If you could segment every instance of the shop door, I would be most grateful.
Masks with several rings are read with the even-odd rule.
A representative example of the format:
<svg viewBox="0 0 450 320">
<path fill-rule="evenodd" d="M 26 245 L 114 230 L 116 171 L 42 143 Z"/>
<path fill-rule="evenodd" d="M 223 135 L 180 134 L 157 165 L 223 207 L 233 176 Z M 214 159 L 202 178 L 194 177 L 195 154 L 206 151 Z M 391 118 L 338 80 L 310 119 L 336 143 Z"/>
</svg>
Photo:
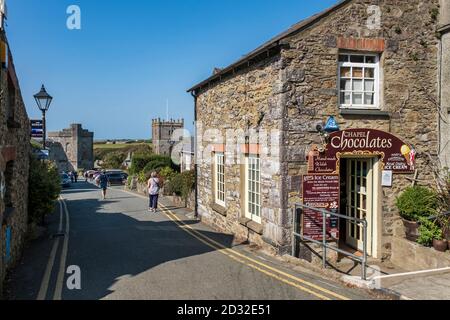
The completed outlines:
<svg viewBox="0 0 450 320">
<path fill-rule="evenodd" d="M 347 159 L 347 197 L 346 214 L 347 216 L 361 219 L 366 219 L 368 223 L 368 254 L 372 255 L 371 233 L 373 214 L 373 180 L 374 176 L 373 171 L 373 159 Z M 346 243 L 355 249 L 363 251 L 364 247 L 363 246 L 364 236 L 362 226 L 352 222 L 348 221 L 346 228 Z"/>
</svg>

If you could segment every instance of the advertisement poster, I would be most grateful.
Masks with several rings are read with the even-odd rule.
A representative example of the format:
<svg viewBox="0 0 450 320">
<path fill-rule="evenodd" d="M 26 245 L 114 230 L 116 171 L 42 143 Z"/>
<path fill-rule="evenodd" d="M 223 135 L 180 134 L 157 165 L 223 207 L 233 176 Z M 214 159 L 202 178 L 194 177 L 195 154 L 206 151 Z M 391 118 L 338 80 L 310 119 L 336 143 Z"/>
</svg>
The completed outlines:
<svg viewBox="0 0 450 320">
<path fill-rule="evenodd" d="M 303 202 L 306 206 L 319 209 L 323 209 L 338 214 L 340 205 L 340 179 L 339 175 L 324 175 L 318 174 L 316 175 L 307 175 L 303 176 Z M 302 222 L 302 231 L 303 235 L 314 240 L 319 241 L 323 241 L 323 217 L 322 213 L 309 209 L 305 209 L 304 212 Z M 339 218 L 331 217 L 327 219 L 327 240 L 339 240 Z"/>
</svg>

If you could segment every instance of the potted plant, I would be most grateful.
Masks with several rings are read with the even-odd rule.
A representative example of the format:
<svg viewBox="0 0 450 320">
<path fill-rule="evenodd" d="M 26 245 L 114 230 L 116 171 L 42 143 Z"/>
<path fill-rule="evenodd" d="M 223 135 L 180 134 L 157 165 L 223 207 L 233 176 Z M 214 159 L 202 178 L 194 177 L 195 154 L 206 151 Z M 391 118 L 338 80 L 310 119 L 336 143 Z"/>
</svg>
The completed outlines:
<svg viewBox="0 0 450 320">
<path fill-rule="evenodd" d="M 448 246 L 448 242 L 443 236 L 442 230 L 440 230 L 435 233 L 433 241 L 433 245 L 434 249 L 440 252 L 444 252 L 447 250 Z"/>
<path fill-rule="evenodd" d="M 442 214 L 440 214 L 438 219 L 439 221 L 440 227 L 441 225 L 443 238 L 442 240 L 447 242 L 447 245 L 449 249 L 450 247 L 450 212 L 446 212 Z"/>
<path fill-rule="evenodd" d="M 397 198 L 396 205 L 402 218 L 406 233 L 406 237 L 408 240 L 416 242 L 420 236 L 419 228 L 421 219 L 423 218 L 427 218 L 435 214 L 438 207 L 438 198 L 436 193 L 432 190 L 428 188 L 419 186 L 409 187 Z"/>
<path fill-rule="evenodd" d="M 446 240 L 444 240 L 443 234 L 442 230 L 436 222 L 425 218 L 420 218 L 420 224 L 419 231 L 420 235 L 417 242 L 422 245 L 429 247 L 433 246 L 434 249 L 440 252 L 444 252 L 448 249 L 448 244 Z"/>
</svg>

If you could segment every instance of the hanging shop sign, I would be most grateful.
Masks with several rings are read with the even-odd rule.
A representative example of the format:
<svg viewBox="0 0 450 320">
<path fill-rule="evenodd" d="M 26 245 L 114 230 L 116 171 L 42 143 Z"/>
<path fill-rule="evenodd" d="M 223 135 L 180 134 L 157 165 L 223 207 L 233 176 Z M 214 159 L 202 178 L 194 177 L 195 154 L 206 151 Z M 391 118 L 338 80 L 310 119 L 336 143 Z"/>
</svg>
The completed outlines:
<svg viewBox="0 0 450 320">
<path fill-rule="evenodd" d="M 395 174 L 407 174 L 414 173 L 416 152 L 413 147 L 390 133 L 382 131 L 369 129 L 351 129 L 332 133 L 323 149 L 314 145 L 308 156 L 308 173 L 313 174 L 339 174 L 340 159 L 343 157 L 380 156 L 383 170 L 391 171 Z"/>
<path fill-rule="evenodd" d="M 43 121 L 41 120 L 31 120 L 31 137 L 34 138 L 43 138 Z"/>
<path fill-rule="evenodd" d="M 339 175 L 324 175 L 317 174 L 313 175 L 303 175 L 303 203 L 307 206 L 312 208 L 321 209 L 335 213 L 339 213 L 340 201 L 340 179 Z M 302 235 L 317 241 L 323 241 L 323 214 L 315 210 L 309 209 L 305 209 L 302 218 Z M 331 241 L 339 239 L 339 218 L 333 217 L 328 217 L 326 223 L 326 228 L 327 240 Z"/>
</svg>

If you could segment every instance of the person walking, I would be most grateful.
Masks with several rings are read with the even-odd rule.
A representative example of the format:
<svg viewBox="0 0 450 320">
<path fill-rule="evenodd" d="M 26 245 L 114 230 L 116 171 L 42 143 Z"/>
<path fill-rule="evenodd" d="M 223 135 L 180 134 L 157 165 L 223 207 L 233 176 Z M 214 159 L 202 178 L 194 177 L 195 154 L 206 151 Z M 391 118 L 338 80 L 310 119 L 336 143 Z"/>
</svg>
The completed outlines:
<svg viewBox="0 0 450 320">
<path fill-rule="evenodd" d="M 103 200 L 107 199 L 106 198 L 106 195 L 109 184 L 109 180 L 105 170 L 97 177 L 96 181 L 102 191 Z"/>
<path fill-rule="evenodd" d="M 76 184 L 78 181 L 78 173 L 75 169 L 73 172 L 73 174 L 75 182 Z"/>
<path fill-rule="evenodd" d="M 72 185 L 74 182 L 74 178 L 73 171 L 69 171 L 69 173 L 68 174 L 71 180 Z"/>
<path fill-rule="evenodd" d="M 156 172 L 151 173 L 151 177 L 148 181 L 148 185 L 149 199 L 149 211 L 154 213 L 157 212 L 158 206 L 158 201 L 160 189 L 161 189 L 160 184 L 161 183 L 159 178 L 158 177 Z"/>
</svg>

